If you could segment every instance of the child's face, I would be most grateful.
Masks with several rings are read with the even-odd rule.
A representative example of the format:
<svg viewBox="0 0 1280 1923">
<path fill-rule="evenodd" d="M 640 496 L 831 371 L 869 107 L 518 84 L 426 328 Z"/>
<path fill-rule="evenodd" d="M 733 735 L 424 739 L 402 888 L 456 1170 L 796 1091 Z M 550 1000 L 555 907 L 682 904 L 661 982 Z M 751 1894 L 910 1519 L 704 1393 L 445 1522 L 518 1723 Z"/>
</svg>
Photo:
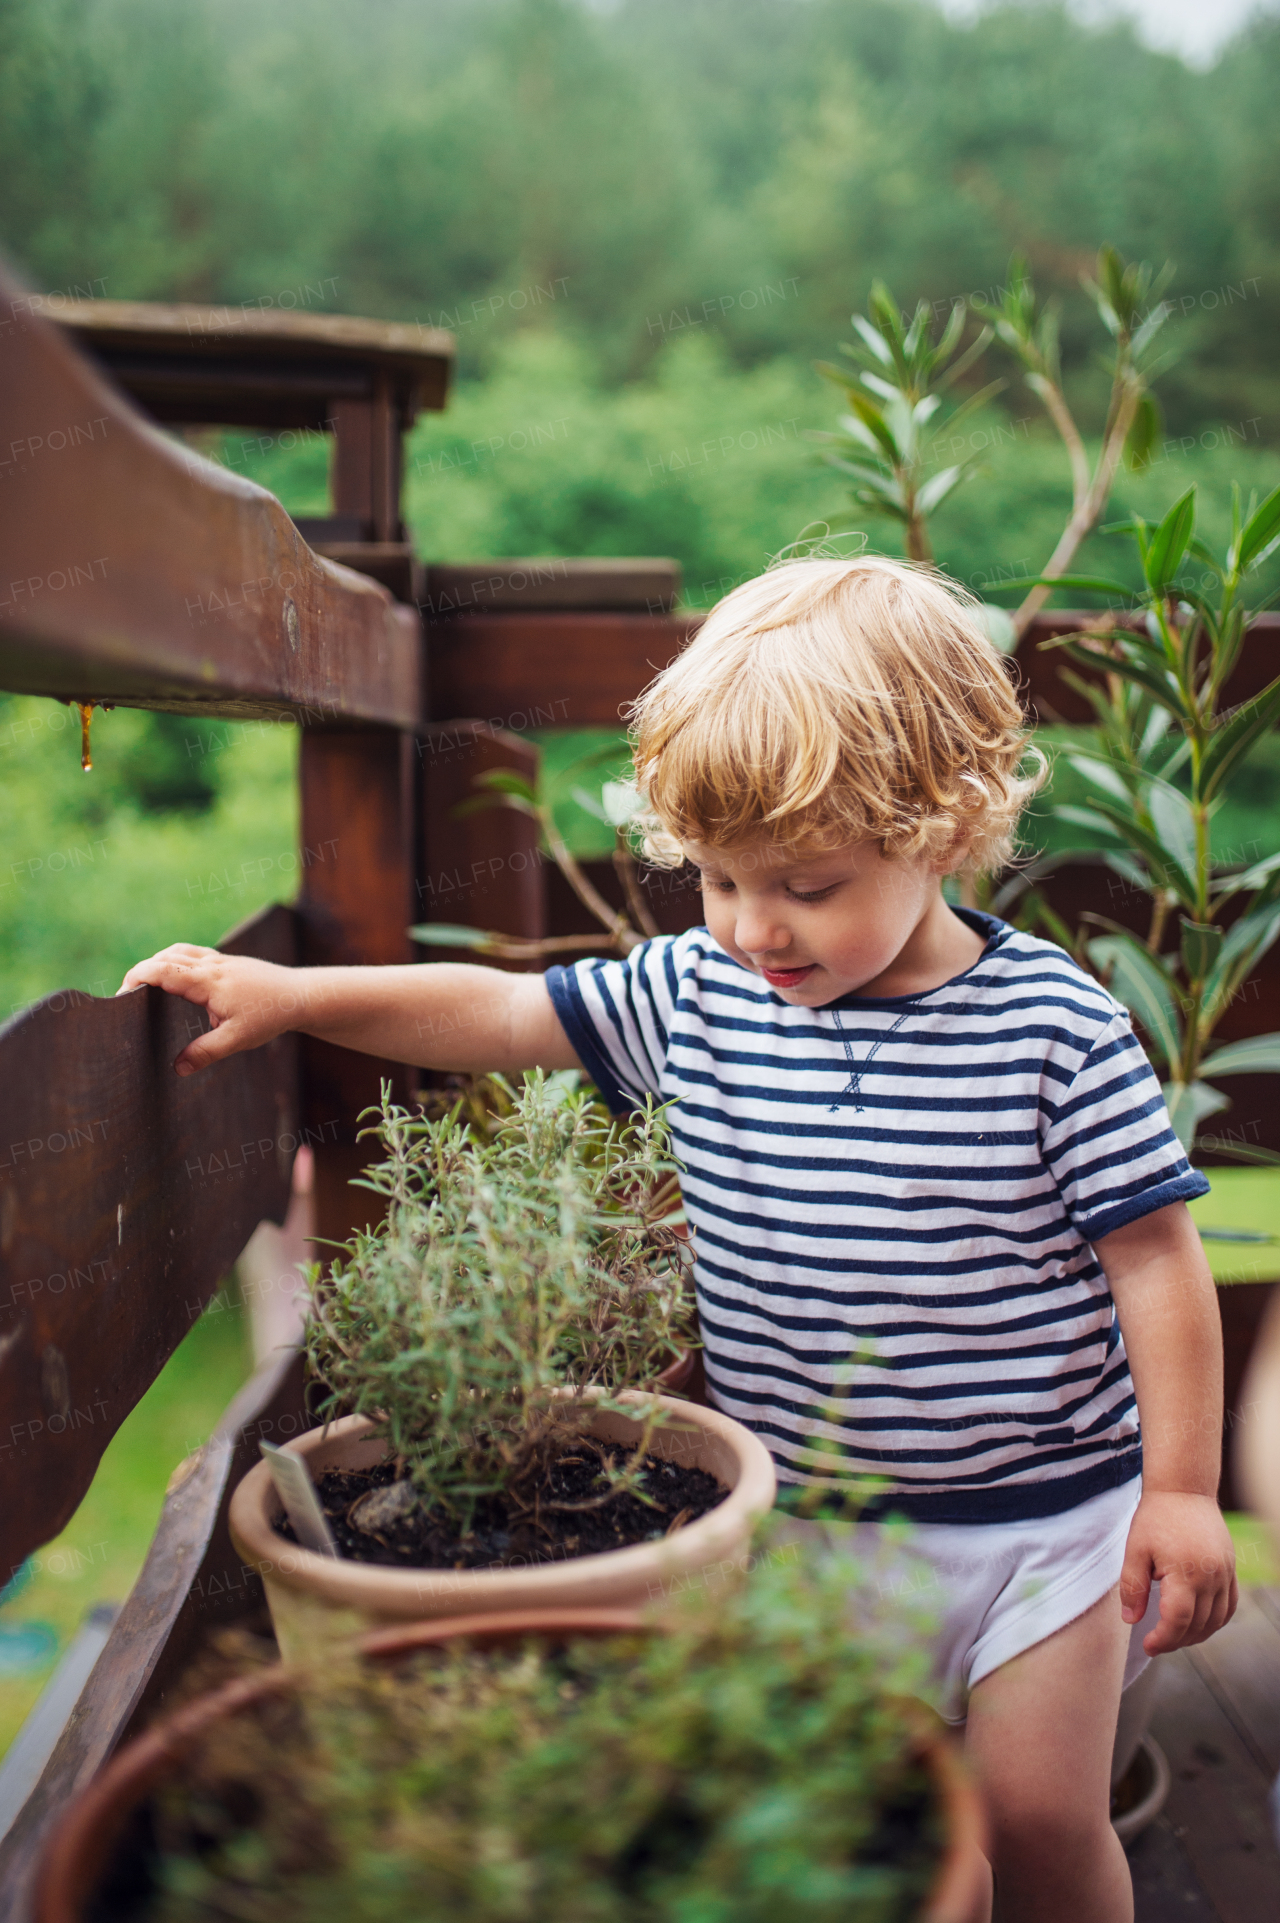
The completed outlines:
<svg viewBox="0 0 1280 1923">
<path fill-rule="evenodd" d="M 685 844 L 686 857 L 700 869 L 707 927 L 721 946 L 741 964 L 760 975 L 790 1005 L 816 1007 L 875 985 L 945 908 L 940 892 L 941 869 L 921 859 L 886 858 L 875 843 L 865 842 L 826 852 L 779 846 L 761 838 L 719 850 L 694 841 Z M 901 992 L 890 983 L 884 993 Z"/>
</svg>

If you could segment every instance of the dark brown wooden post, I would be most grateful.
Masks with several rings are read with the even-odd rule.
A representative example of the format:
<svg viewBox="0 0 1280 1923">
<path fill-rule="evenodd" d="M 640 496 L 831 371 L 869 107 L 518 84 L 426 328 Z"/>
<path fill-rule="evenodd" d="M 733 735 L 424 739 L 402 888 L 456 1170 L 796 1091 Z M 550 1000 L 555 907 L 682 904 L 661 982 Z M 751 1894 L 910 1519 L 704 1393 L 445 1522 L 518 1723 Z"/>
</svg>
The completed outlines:
<svg viewBox="0 0 1280 1923">
<path fill-rule="evenodd" d="M 408 929 L 415 916 L 415 756 L 413 735 L 395 729 L 305 729 L 300 766 L 303 880 L 301 901 L 302 959 L 305 965 L 406 963 L 414 959 Z M 302 1052 L 304 1135 L 316 1152 L 316 1236 L 341 1240 L 369 1220 L 372 1204 L 367 1192 L 348 1185 L 370 1158 L 369 1145 L 356 1142 L 361 1111 L 378 1102 L 381 1080 L 390 1079 L 396 1101 L 410 1099 L 410 1073 L 403 1067 L 310 1039 Z"/>
<path fill-rule="evenodd" d="M 330 411 L 335 439 L 331 479 L 332 504 L 335 514 L 358 516 L 366 539 L 379 544 L 401 542 L 400 496 L 402 465 L 402 420 L 390 377 L 381 373 L 375 375 L 370 399 L 333 400 Z"/>
<path fill-rule="evenodd" d="M 430 727 L 418 744 L 423 760 L 423 861 L 419 884 L 419 921 L 461 924 L 536 939 L 546 933 L 546 891 L 538 825 L 531 816 L 501 804 L 459 816 L 458 806 L 487 792 L 476 777 L 497 769 L 512 770 L 533 785 L 537 777 L 537 750 L 514 734 L 476 720 Z M 431 949 L 431 958 L 474 961 L 471 951 Z M 545 966 L 509 961 L 495 965 L 516 969 Z"/>
</svg>

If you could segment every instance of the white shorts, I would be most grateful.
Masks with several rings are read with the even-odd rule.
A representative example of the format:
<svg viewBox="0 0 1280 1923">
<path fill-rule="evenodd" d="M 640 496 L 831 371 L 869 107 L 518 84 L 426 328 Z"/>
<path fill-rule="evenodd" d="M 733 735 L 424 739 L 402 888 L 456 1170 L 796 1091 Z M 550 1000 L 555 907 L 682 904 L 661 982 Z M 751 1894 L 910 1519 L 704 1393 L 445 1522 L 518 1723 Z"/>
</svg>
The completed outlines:
<svg viewBox="0 0 1280 1923">
<path fill-rule="evenodd" d="M 991 1672 L 1083 1614 L 1119 1583 L 1129 1527 L 1141 1496 L 1140 1476 L 1064 1512 L 1039 1519 L 991 1525 L 794 1523 L 805 1540 L 819 1532 L 825 1541 L 849 1550 L 864 1567 L 864 1583 L 855 1601 L 857 1613 L 882 1627 L 897 1609 L 926 1622 L 933 1656 L 933 1701 L 947 1720 L 957 1724 L 966 1718 L 968 1691 Z M 1147 1612 L 1132 1628 L 1123 1686 L 1127 1688 L 1149 1663 L 1141 1642 L 1159 1617 L 1159 1585 L 1154 1583 Z"/>
</svg>

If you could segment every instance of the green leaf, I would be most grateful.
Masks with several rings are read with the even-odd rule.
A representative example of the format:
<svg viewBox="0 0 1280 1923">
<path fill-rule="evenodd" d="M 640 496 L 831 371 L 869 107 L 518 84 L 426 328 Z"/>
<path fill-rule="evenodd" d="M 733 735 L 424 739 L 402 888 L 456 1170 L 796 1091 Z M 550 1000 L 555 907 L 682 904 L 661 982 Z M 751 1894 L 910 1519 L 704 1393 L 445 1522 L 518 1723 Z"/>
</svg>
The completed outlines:
<svg viewBox="0 0 1280 1923">
<path fill-rule="evenodd" d="M 1110 969 L 1110 991 L 1123 1003 L 1140 1023 L 1164 1061 L 1171 1064 L 1178 1061 L 1181 1051 L 1181 1027 L 1171 982 L 1161 966 L 1135 938 L 1124 933 L 1096 938 L 1088 944 L 1089 959 L 1100 972 Z"/>
<path fill-rule="evenodd" d="M 1050 811 L 1050 819 L 1088 830 L 1104 837 L 1107 843 L 1118 848 L 1126 845 L 1116 830 L 1112 822 L 1090 808 L 1071 804 L 1055 804 Z"/>
<path fill-rule="evenodd" d="M 861 375 L 863 385 L 886 401 L 897 401 L 901 396 L 901 388 L 893 383 L 869 371 Z"/>
<path fill-rule="evenodd" d="M 473 797 L 453 806 L 448 812 L 452 818 L 463 819 L 492 808 L 509 808 L 526 815 L 538 817 L 537 805 L 523 794 L 500 792 Z"/>
<path fill-rule="evenodd" d="M 1203 982 L 1210 973 L 1221 949 L 1223 941 L 1223 930 L 1215 925 L 1201 924 L 1183 916 L 1181 920 L 1181 954 L 1188 981 Z"/>
<path fill-rule="evenodd" d="M 1161 781 L 1153 781 L 1150 788 L 1149 809 L 1153 825 L 1161 843 L 1182 873 L 1189 881 L 1195 876 L 1197 859 L 1195 819 L 1190 802 L 1177 789 Z"/>
<path fill-rule="evenodd" d="M 1127 604 L 1138 599 L 1135 590 L 1128 585 L 1108 578 L 1082 575 L 1041 576 L 1022 577 L 1001 584 L 1012 589 L 1024 589 L 1039 585 L 1046 585 L 1121 596 Z"/>
<path fill-rule="evenodd" d="M 856 314 L 851 317 L 851 324 L 880 363 L 891 368 L 894 364 L 894 357 L 890 348 L 883 336 L 872 323 L 862 316 Z"/>
<path fill-rule="evenodd" d="M 461 925 L 443 923 L 439 924 L 416 924 L 408 930 L 410 938 L 421 945 L 468 948 L 482 952 L 491 949 L 496 938 L 493 933 Z"/>
<path fill-rule="evenodd" d="M 880 441 L 854 414 L 839 417 L 838 425 L 843 435 L 855 440 L 860 446 L 865 448 L 879 459 L 882 453 Z M 836 439 L 834 435 L 823 438 Z"/>
<path fill-rule="evenodd" d="M 1169 670 L 1130 656 L 1101 656 L 1095 651 L 1071 639 L 1063 638 L 1040 646 L 1059 648 L 1070 659 L 1094 673 L 1114 673 L 1147 689 L 1167 711 L 1180 720 L 1189 719 L 1189 711 L 1179 686 Z"/>
<path fill-rule="evenodd" d="M 1260 737 L 1272 727 L 1280 716 L 1280 676 L 1253 699 L 1244 704 L 1228 718 L 1220 722 L 1207 743 L 1202 760 L 1200 775 L 1200 793 L 1203 800 L 1209 800 L 1231 771 Z"/>
<path fill-rule="evenodd" d="M 1132 343 L 1132 351 L 1135 358 L 1141 355 L 1153 339 L 1173 310 L 1170 302 L 1159 302 L 1152 309 L 1145 320 L 1134 333 Z M 1144 394 L 1144 401 L 1151 397 Z"/>
<path fill-rule="evenodd" d="M 991 382 L 968 397 L 949 414 L 944 422 L 940 424 L 941 432 L 949 434 L 963 420 L 986 405 L 997 393 L 1002 391 L 1008 383 L 998 379 Z M 975 455 L 971 460 L 977 460 Z"/>
<path fill-rule="evenodd" d="M 1128 812 L 1100 798 L 1094 805 L 1118 830 L 1123 839 L 1143 857 L 1150 871 L 1152 879 L 1157 885 L 1172 888 L 1186 908 L 1194 910 L 1196 903 L 1196 891 L 1190 877 L 1182 867 L 1174 851 L 1168 848 L 1164 841 Z"/>
<path fill-rule="evenodd" d="M 959 342 L 966 321 L 966 309 L 963 301 L 953 302 L 951 310 L 936 349 L 937 364 L 941 366 L 950 360 Z"/>
<path fill-rule="evenodd" d="M 1280 1033 L 1271 1033 L 1224 1045 L 1202 1060 L 1202 1069 L 1205 1074 L 1214 1076 L 1253 1073 L 1280 1073 Z"/>
<path fill-rule="evenodd" d="M 1231 884 L 1233 892 L 1258 890 L 1268 885 L 1280 884 L 1280 852 L 1260 861 L 1233 878 Z"/>
<path fill-rule="evenodd" d="M 1145 558 L 1144 573 L 1154 594 L 1162 594 L 1176 577 L 1194 532 L 1196 491 L 1194 483 L 1174 504 L 1152 534 Z"/>
<path fill-rule="evenodd" d="M 892 463 L 899 460 L 899 447 L 881 409 L 872 401 L 860 394 L 854 393 L 849 396 L 851 408 Z"/>
<path fill-rule="evenodd" d="M 514 795 L 535 803 L 537 799 L 536 790 L 529 780 L 515 770 L 498 768 L 486 771 L 474 777 L 473 785 L 506 794 Z"/>
<path fill-rule="evenodd" d="M 599 798 L 591 794 L 580 785 L 576 784 L 570 790 L 571 798 L 586 812 L 603 823 L 609 823 L 609 818 Z"/>
<path fill-rule="evenodd" d="M 1230 1099 L 1204 1083 L 1197 1081 L 1189 1084 L 1168 1082 L 1162 1085 L 1162 1091 L 1173 1129 L 1185 1152 L 1190 1152 L 1197 1128 L 1201 1120 L 1230 1106 Z"/>
<path fill-rule="evenodd" d="M 927 514 L 935 510 L 959 484 L 969 476 L 966 466 L 954 466 L 939 471 L 926 482 L 917 495 L 917 508 L 920 513 Z"/>
<path fill-rule="evenodd" d="M 1272 1167 L 1280 1167 L 1280 1154 L 1264 1148 L 1246 1144 L 1227 1137 L 1212 1135 L 1204 1138 L 1196 1144 L 1197 1148 L 1249 1165 Z"/>
<path fill-rule="evenodd" d="M 1067 751 L 1064 758 L 1071 767 L 1093 786 L 1122 803 L 1128 803 L 1131 799 L 1130 790 L 1112 763 L 1108 760 L 1076 751 Z"/>
<path fill-rule="evenodd" d="M 1233 541 L 1229 562 L 1229 571 L 1243 573 L 1262 559 L 1265 552 L 1280 535 L 1280 486 L 1277 486 L 1250 516 L 1239 536 L 1238 542 Z"/>
<path fill-rule="evenodd" d="M 1215 1020 L 1237 991 L 1255 962 L 1273 946 L 1280 933 L 1280 907 L 1269 897 L 1259 906 L 1253 906 L 1228 930 L 1220 954 L 1203 991 L 1203 1006 L 1207 1016 Z"/>
</svg>

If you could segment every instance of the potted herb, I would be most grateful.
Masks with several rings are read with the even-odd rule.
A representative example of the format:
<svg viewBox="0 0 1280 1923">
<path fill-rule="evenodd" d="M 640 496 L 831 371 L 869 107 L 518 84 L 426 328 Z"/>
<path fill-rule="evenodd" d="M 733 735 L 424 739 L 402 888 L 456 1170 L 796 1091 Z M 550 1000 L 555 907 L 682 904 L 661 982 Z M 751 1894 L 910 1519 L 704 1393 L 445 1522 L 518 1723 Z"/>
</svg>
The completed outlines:
<svg viewBox="0 0 1280 1923">
<path fill-rule="evenodd" d="M 723 1414 L 647 1390 L 681 1344 L 689 1312 L 686 1243 L 666 1222 L 673 1171 L 663 1110 L 651 1106 L 627 1126 L 612 1122 L 587 1092 L 533 1073 L 494 1127 L 470 1127 L 456 1114 L 412 1116 L 384 1100 L 377 1130 L 388 1156 L 366 1181 L 387 1203 L 385 1219 L 348 1243 L 343 1258 L 313 1285 L 305 1349 L 329 1423 L 289 1444 L 315 1480 L 339 1554 L 320 1555 L 292 1541 L 266 1464 L 254 1469 L 234 1493 L 229 1520 L 238 1551 L 262 1575 L 284 1654 L 300 1652 L 314 1633 L 471 1610 L 646 1602 L 677 1575 L 742 1554 L 753 1522 L 773 1502 L 773 1463 L 759 1439 Z"/>
<path fill-rule="evenodd" d="M 198 1699 L 126 1750 L 74 1805 L 48 1846 L 37 1923 L 81 1923 L 93 1902 L 125 1923 L 308 1923 L 377 1917 L 379 1923 L 535 1923 L 652 1923 L 694 1916 L 708 1923 L 844 1923 L 978 1923 L 990 1902 L 976 1801 L 936 1720 L 908 1695 L 926 1660 L 889 1635 L 850 1636 L 847 1595 L 859 1572 L 844 1555 L 808 1561 L 782 1544 L 760 1554 L 752 1582 L 732 1592 L 702 1590 L 663 1631 L 623 1612 L 475 1619 L 399 1628 L 365 1639 L 363 1659 L 257 1671 Z"/>
</svg>

